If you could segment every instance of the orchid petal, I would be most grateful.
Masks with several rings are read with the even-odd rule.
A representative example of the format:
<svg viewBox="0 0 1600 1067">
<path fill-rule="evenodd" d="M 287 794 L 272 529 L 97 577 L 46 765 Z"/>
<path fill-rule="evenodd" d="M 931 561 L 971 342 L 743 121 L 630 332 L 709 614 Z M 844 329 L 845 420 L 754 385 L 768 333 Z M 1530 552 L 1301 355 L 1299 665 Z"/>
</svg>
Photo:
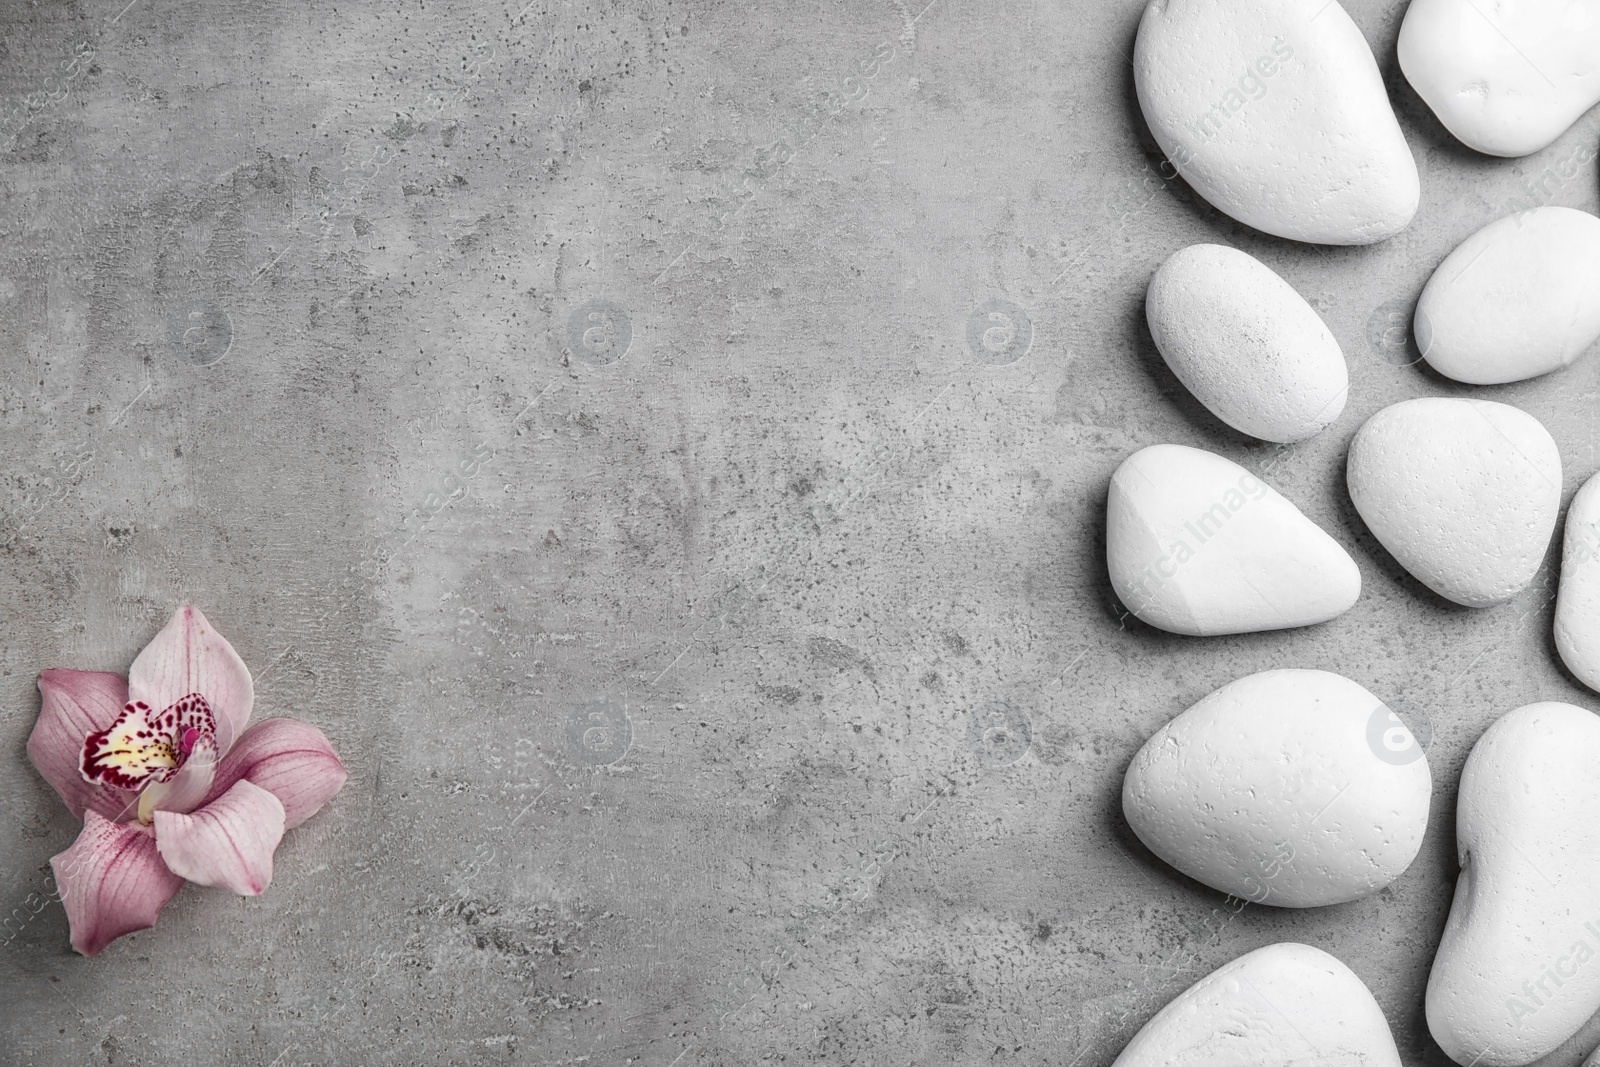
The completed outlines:
<svg viewBox="0 0 1600 1067">
<path fill-rule="evenodd" d="M 55 879 L 69 922 L 71 945 L 81 954 L 92 957 L 121 935 L 154 926 L 161 910 L 183 884 L 183 878 L 170 871 L 159 856 L 156 841 L 147 828 L 135 824 L 110 822 L 92 808 L 85 811 L 85 825 L 71 847 L 50 860 Z"/>
<path fill-rule="evenodd" d="M 135 660 L 129 672 L 129 700 L 146 702 L 152 708 L 166 709 L 190 694 L 201 694 L 215 715 L 219 750 L 225 753 L 246 726 L 253 706 L 253 684 L 246 665 L 226 639 L 212 627 L 201 611 L 185 603 Z"/>
<path fill-rule="evenodd" d="M 242 778 L 272 792 L 284 805 L 287 828 L 294 828 L 308 819 L 343 786 L 347 776 L 346 769 L 321 731 L 309 724 L 288 717 L 265 720 L 249 728 L 224 758 L 208 801 L 220 795 Z"/>
<path fill-rule="evenodd" d="M 29 756 L 43 778 L 52 785 L 75 817 L 83 818 L 86 810 L 92 810 L 112 821 L 131 819 L 136 797 L 122 790 L 85 781 L 78 770 L 86 736 L 109 727 L 119 716 L 127 699 L 127 681 L 114 673 L 53 669 L 40 672 L 38 683 L 42 699 L 41 710 L 27 744 Z"/>
<path fill-rule="evenodd" d="M 284 806 L 271 792 L 242 779 L 220 797 L 189 815 L 164 810 L 154 812 L 156 847 L 170 870 L 198 884 L 224 887 L 245 896 L 259 895 L 271 883 L 273 854 L 285 831 Z"/>
<path fill-rule="evenodd" d="M 140 795 L 138 805 L 139 822 L 149 825 L 156 810 L 186 814 L 200 806 L 212 789 L 219 763 L 218 747 L 214 735 L 200 734 L 194 739 L 182 765 L 170 780 L 151 783 Z"/>
</svg>

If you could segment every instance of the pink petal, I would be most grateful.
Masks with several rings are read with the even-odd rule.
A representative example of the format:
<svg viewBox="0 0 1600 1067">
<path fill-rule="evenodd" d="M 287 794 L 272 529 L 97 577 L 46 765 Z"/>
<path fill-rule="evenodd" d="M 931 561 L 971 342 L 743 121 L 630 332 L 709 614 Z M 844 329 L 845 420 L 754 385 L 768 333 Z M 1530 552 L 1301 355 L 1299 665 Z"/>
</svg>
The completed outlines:
<svg viewBox="0 0 1600 1067">
<path fill-rule="evenodd" d="M 86 737 L 110 726 L 120 715 L 127 698 L 127 681 L 113 673 L 52 669 L 40 673 L 38 683 L 42 699 L 41 711 L 26 746 L 37 771 L 53 786 L 75 817 L 83 818 L 86 808 L 114 821 L 132 819 L 136 796 L 112 787 L 85 782 L 79 771 L 79 763 Z"/>
<path fill-rule="evenodd" d="M 139 797 L 139 820 L 149 825 L 155 811 L 168 811 L 187 814 L 200 806 L 212 790 L 219 763 L 218 746 L 212 734 L 201 734 L 195 738 L 184 762 L 171 779 L 150 784 Z"/>
<path fill-rule="evenodd" d="M 321 731 L 307 723 L 286 717 L 262 721 L 248 729 L 222 760 L 208 802 L 242 778 L 272 792 L 284 804 L 287 829 L 301 825 L 341 788 L 347 776 L 344 766 Z"/>
<path fill-rule="evenodd" d="M 247 724 L 253 704 L 253 685 L 248 669 L 231 645 L 215 630 L 199 610 L 185 603 L 135 660 L 129 672 L 129 699 L 164 709 L 195 692 L 204 697 L 215 715 L 219 749 L 225 753 Z"/>
<path fill-rule="evenodd" d="M 158 854 L 156 842 L 149 829 L 136 824 L 109 822 L 92 808 L 86 811 L 84 827 L 71 847 L 51 859 L 55 880 L 68 917 L 72 948 L 88 957 L 96 954 L 117 937 L 155 925 L 161 909 L 183 885 L 183 879 L 169 870 Z"/>
<path fill-rule="evenodd" d="M 285 831 L 284 807 L 272 793 L 245 780 L 238 781 L 219 798 L 190 814 L 162 811 L 154 812 L 156 847 L 171 871 L 199 884 L 224 887 L 246 896 L 259 895 L 271 883 L 273 854 Z"/>
</svg>

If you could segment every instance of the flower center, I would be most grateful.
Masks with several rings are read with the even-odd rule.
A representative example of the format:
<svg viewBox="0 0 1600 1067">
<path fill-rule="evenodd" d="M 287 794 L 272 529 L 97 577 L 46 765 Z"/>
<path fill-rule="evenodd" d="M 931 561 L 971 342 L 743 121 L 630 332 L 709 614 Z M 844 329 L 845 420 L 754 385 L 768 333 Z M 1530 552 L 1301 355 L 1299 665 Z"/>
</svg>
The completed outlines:
<svg viewBox="0 0 1600 1067">
<path fill-rule="evenodd" d="M 165 782 L 175 776 L 202 737 L 215 734 L 214 716 L 205 699 L 199 693 L 190 693 L 158 713 L 142 701 L 130 702 L 106 730 L 90 734 L 85 741 L 80 763 L 80 772 L 87 781 L 107 784 L 123 790 L 137 791 L 152 783 Z"/>
</svg>

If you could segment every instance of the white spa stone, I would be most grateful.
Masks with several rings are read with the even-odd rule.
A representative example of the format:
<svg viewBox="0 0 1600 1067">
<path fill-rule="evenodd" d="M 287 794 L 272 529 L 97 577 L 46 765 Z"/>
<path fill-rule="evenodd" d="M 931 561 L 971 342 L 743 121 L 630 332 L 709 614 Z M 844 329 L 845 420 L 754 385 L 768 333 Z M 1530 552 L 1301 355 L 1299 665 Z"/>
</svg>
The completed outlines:
<svg viewBox="0 0 1600 1067">
<path fill-rule="evenodd" d="M 1290 502 L 1244 468 L 1208 451 L 1168 443 L 1144 448 L 1126 459 L 1112 477 L 1108 499 L 1107 564 L 1113 587 L 1126 607 L 1149 625 L 1180 634 L 1202 636 L 1287 628 L 1327 621 L 1352 607 L 1360 593 L 1360 573 L 1345 550 Z"/>
<path fill-rule="evenodd" d="M 1494 221 L 1465 240 L 1436 269 L 1420 296 L 1415 317 L 1415 335 L 1425 360 L 1443 375 L 1473 385 L 1507 383 L 1540 375 L 1570 365 L 1600 337 L 1600 218 L 1573 208 L 1550 206 L 1522 212 Z"/>
<path fill-rule="evenodd" d="M 1147 290 L 1146 317 L 1156 345 L 1176 377 L 1219 419 L 1241 432 L 1269 441 L 1285 443 L 1303 440 L 1321 431 L 1344 411 L 1349 377 L 1339 344 L 1313 308 L 1283 279 L 1249 254 L 1220 244 L 1196 244 L 1173 253 L 1155 273 Z"/>
<path fill-rule="evenodd" d="M 1457 846 L 1461 868 L 1451 909 L 1428 982 L 1424 1008 L 1430 1031 L 1443 1050 L 1462 1067 L 1518 1067 L 1546 1055 L 1575 1033 L 1600 1006 L 1600 773 L 1600 717 L 1567 703 L 1547 702 L 1520 707 L 1496 720 L 1475 744 L 1462 771 L 1457 806 Z"/>
<path fill-rule="evenodd" d="M 1321 670 L 1281 669 L 1252 674 L 1221 687 L 1163 726 L 1142 746 L 1125 775 L 1121 803 L 1130 828 L 1152 852 L 1181 872 L 1217 890 L 1252 902 L 1287 907 L 1314 907 L 1356 900 L 1381 890 L 1402 874 L 1417 854 L 1427 823 L 1432 784 L 1426 755 L 1404 724 L 1380 699 L 1352 680 Z"/>
<path fill-rule="evenodd" d="M 1388 406 L 1369 418 L 1352 441 L 1347 464 L 1347 485 L 1356 509 L 1376 537 L 1404 568 L 1439 595 L 1465 606 L 1484 607 L 1509 600 L 1532 580 L 1549 546 L 1560 506 L 1561 464 L 1555 441 L 1536 419 L 1517 408 L 1495 402 L 1454 398 L 1420 398 Z"/>
<path fill-rule="evenodd" d="M 1567 514 L 1554 625 L 1554 635 L 1558 651 L 1567 668 L 1586 686 L 1600 692 L 1600 473 L 1589 479 L 1574 497 Z"/>
<path fill-rule="evenodd" d="M 1447 129 L 1467 146 L 1489 155 L 1513 157 L 1531 154 L 1551 144 L 1586 110 L 1600 101 L 1600 6 L 1587 0 L 1413 0 L 1407 9 L 1398 40 L 1398 57 L 1403 74 Z"/>
<path fill-rule="evenodd" d="M 1314 243 L 1352 245 L 1378 242 L 1404 229 L 1417 210 L 1421 191 L 1415 162 L 1396 121 L 1377 65 L 1361 32 L 1335 0 L 1150 0 L 1141 19 L 1134 51 L 1135 87 L 1147 125 L 1175 168 L 1202 197 L 1237 220 L 1276 236 Z"/>
<path fill-rule="evenodd" d="M 1400 1059 L 1386 1019 L 1365 984 L 1341 961 L 1318 948 L 1286 941 L 1247 953 L 1204 977 L 1165 1006 L 1129 1042 L 1112 1067 L 1389 1067 L 1399 1067 Z"/>
</svg>

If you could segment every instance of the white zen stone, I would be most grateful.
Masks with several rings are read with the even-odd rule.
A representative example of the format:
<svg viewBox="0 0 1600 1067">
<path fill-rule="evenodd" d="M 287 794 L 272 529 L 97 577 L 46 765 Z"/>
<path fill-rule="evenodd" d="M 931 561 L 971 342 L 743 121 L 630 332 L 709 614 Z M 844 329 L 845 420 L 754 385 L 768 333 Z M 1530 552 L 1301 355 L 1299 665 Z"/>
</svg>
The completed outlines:
<svg viewBox="0 0 1600 1067">
<path fill-rule="evenodd" d="M 1325 621 L 1351 608 L 1360 594 L 1360 571 L 1345 550 L 1290 502 L 1244 468 L 1208 451 L 1167 443 L 1141 449 L 1123 462 L 1112 477 L 1108 499 L 1107 560 L 1112 586 L 1127 608 L 1148 624 L 1174 633 L 1203 636 L 1297 627 Z"/>
<path fill-rule="evenodd" d="M 1347 465 L 1348 490 L 1356 508 L 1375 536 L 1403 567 L 1440 596 L 1469 607 L 1485 607 L 1509 600 L 1532 580 L 1548 549 L 1558 515 L 1562 478 L 1559 454 L 1553 438 L 1533 416 L 1503 403 L 1455 398 L 1419 398 L 1383 408 L 1362 425 L 1351 444 Z"/>
<path fill-rule="evenodd" d="M 1342 414 L 1348 389 L 1348 371 L 1337 341 L 1317 313 L 1287 282 L 1249 254 L 1221 244 L 1196 244 L 1172 254 L 1155 273 L 1147 291 L 1146 318 L 1158 349 L 1179 380 L 1218 418 L 1239 431 L 1264 440 L 1284 443 L 1299 441 L 1318 433 Z"/>
<path fill-rule="evenodd" d="M 1254 950 L 1213 971 L 1170 1002 L 1137 1033 L 1114 1062 L 1115 1067 L 1399 1067 L 1400 1058 L 1384 1014 L 1361 979 L 1334 956 L 1308 945 L 1284 942 Z"/>
<path fill-rule="evenodd" d="M 1551 144 L 1586 110 L 1600 101 L 1600 8 L 1591 0 L 1496 0 L 1488 5 L 1478 0 L 1411 0 L 1398 39 L 1398 57 L 1403 74 L 1448 130 L 1469 147 L 1490 155 L 1513 157 L 1531 154 Z"/>
<path fill-rule="evenodd" d="M 1551 1052 L 1579 1030 L 1600 1005 L 1600 773 L 1600 717 L 1567 703 L 1547 702 L 1520 707 L 1494 722 L 1473 747 L 1461 775 L 1457 808 L 1457 846 L 1461 867 L 1453 903 L 1427 985 L 1425 1008 L 1430 1032 L 1444 1051 L 1462 1067 L 1520 1067 Z"/>
<path fill-rule="evenodd" d="M 1569 508 L 1566 520 L 1554 628 L 1556 646 L 1565 665 L 1585 686 L 1600 692 L 1600 474 L 1591 477 L 1575 496 Z"/>
<path fill-rule="evenodd" d="M 1276 236 L 1314 243 L 1352 245 L 1378 242 L 1404 229 L 1417 210 L 1421 191 L 1415 162 L 1396 121 L 1377 64 L 1362 34 L 1336 0 L 1150 0 L 1141 20 L 1134 51 L 1135 87 L 1147 125 L 1175 168 L 1202 197 L 1238 220 Z"/>
<path fill-rule="evenodd" d="M 1415 317 L 1415 335 L 1425 360 L 1443 375 L 1471 384 L 1498 384 L 1526 379 L 1570 365 L 1600 337 L 1600 218 L 1573 208 L 1550 206 L 1517 213 L 1488 224 L 1457 247 L 1436 269 L 1420 296 Z"/>
<path fill-rule="evenodd" d="M 1129 826 L 1150 850 L 1180 872 L 1222 892 L 1257 903 L 1288 907 L 1314 907 L 1356 900 L 1381 890 L 1407 869 L 1419 850 L 1427 823 L 1432 784 L 1426 755 L 1400 719 L 1378 698 L 1354 681 L 1322 670 L 1280 669 L 1250 675 L 1221 687 L 1170 721 L 1148 740 L 1132 761 L 1123 782 L 1122 805 Z"/>
</svg>

